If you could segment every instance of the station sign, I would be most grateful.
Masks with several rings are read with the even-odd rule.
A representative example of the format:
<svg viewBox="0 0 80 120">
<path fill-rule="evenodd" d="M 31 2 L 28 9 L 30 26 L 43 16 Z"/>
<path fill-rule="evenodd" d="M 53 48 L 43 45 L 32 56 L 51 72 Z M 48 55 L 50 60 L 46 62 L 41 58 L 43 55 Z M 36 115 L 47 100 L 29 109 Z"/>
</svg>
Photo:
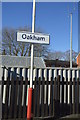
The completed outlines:
<svg viewBox="0 0 80 120">
<path fill-rule="evenodd" d="M 17 41 L 26 42 L 31 43 L 44 44 L 49 44 L 49 38 L 50 36 L 46 34 L 38 33 L 34 33 L 23 31 L 18 31 L 17 34 Z"/>
</svg>

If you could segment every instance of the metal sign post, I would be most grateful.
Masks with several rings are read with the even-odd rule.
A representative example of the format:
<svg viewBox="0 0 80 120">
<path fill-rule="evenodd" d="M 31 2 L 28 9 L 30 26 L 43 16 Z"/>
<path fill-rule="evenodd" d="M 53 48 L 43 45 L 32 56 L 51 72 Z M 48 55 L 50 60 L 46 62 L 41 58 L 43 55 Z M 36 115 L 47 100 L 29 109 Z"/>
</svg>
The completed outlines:
<svg viewBox="0 0 80 120">
<path fill-rule="evenodd" d="M 31 46 L 31 67 L 30 71 L 31 69 L 30 74 L 30 88 L 28 90 L 28 100 L 27 115 L 27 119 L 31 120 L 29 119 L 31 119 L 31 114 L 32 100 L 32 91 L 33 83 L 32 85 L 33 81 L 33 73 L 34 59 L 34 47 L 33 43 L 35 43 L 39 44 L 37 43 L 42 44 L 49 44 L 49 35 L 44 34 L 40 33 L 34 33 L 35 29 L 35 0 L 33 0 L 33 12 L 32 27 L 32 32 L 20 31 L 17 32 L 17 41 L 26 42 L 33 44 Z"/>
<path fill-rule="evenodd" d="M 30 88 L 32 88 L 33 75 L 33 67 L 34 61 L 33 63 L 34 57 L 34 45 L 32 43 L 31 48 L 31 69 L 30 82 Z M 32 27 L 32 33 L 34 33 L 35 25 L 35 0 L 33 0 L 33 14 Z"/>
<path fill-rule="evenodd" d="M 34 45 L 32 43 L 31 48 L 31 70 L 30 74 L 31 72 L 30 79 L 30 88 L 28 90 L 28 102 L 27 115 L 27 119 L 31 119 L 31 113 L 32 99 L 32 89 L 33 75 L 33 65 L 34 61 L 33 63 L 34 57 Z M 35 25 L 35 0 L 33 0 L 33 14 L 32 27 L 32 33 L 34 33 Z"/>
</svg>

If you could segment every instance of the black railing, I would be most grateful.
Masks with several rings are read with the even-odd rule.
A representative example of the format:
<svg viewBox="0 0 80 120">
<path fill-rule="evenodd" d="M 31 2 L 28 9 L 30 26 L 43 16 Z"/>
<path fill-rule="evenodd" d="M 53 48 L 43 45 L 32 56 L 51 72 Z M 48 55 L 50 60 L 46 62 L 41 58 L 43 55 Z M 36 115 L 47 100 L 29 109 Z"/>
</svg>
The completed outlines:
<svg viewBox="0 0 80 120">
<path fill-rule="evenodd" d="M 60 76 L 57 76 L 57 78 L 51 78 L 51 80 L 47 78 L 46 82 L 44 77 L 43 79 L 40 78 L 35 78 L 35 80 L 33 82 L 33 91 L 32 108 L 32 117 L 49 117 L 49 116 L 57 118 L 60 117 L 72 114 L 79 114 L 80 112 L 80 79 L 79 77 L 76 81 L 74 77 L 73 81 L 71 78 L 70 81 L 67 78 L 65 82 L 64 76 L 61 82 Z M 3 103 L 2 108 L 2 118 L 5 119 L 10 118 L 8 119 L 17 118 L 26 118 L 27 116 L 27 98 L 28 88 L 30 83 L 27 78 L 24 82 L 23 78 L 17 78 L 16 76 L 16 79 L 12 78 L 11 81 L 8 77 L 6 81 L 4 81 L 4 77 L 2 77 L 2 99 Z M 64 99 L 66 95 L 66 99 L 64 101 Z"/>
</svg>

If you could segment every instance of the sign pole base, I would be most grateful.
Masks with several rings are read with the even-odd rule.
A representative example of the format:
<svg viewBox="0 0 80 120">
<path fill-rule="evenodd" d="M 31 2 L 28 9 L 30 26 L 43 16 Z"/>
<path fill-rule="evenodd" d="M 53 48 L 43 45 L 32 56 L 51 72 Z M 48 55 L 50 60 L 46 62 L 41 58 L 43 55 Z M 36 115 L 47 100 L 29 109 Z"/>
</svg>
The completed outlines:
<svg viewBox="0 0 80 120">
<path fill-rule="evenodd" d="M 31 114 L 32 102 L 32 88 L 29 88 L 28 91 L 28 100 L 27 113 L 27 120 L 31 120 Z"/>
</svg>

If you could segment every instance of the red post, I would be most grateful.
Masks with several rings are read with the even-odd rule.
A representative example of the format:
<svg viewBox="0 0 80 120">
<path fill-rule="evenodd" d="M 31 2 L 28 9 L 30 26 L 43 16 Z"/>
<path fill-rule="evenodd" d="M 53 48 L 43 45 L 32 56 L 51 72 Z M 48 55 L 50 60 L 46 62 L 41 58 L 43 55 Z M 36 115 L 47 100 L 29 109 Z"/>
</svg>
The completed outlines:
<svg viewBox="0 0 80 120">
<path fill-rule="evenodd" d="M 29 88 L 28 91 L 28 100 L 27 113 L 27 120 L 31 120 L 31 114 L 32 102 L 32 88 Z"/>
</svg>

